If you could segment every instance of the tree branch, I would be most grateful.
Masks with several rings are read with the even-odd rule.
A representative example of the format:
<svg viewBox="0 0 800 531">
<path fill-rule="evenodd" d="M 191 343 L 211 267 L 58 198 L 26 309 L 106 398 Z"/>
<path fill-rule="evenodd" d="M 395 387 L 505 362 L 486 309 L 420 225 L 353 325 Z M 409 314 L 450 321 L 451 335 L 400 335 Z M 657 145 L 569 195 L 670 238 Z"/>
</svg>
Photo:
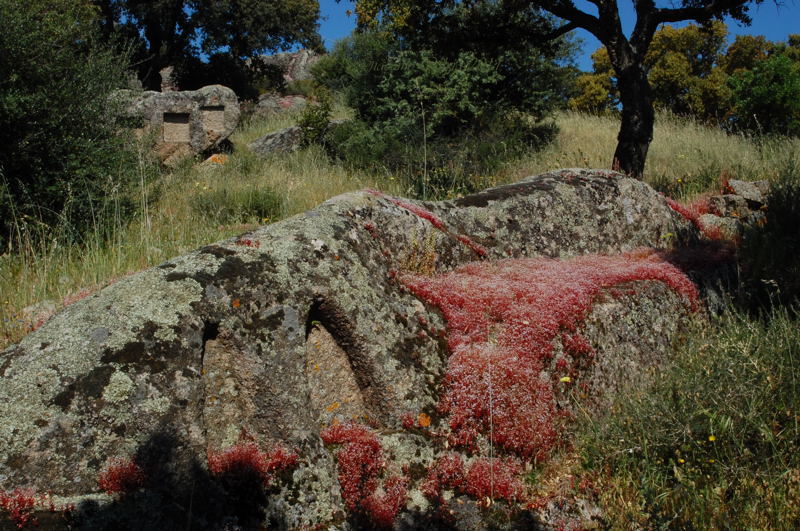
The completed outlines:
<svg viewBox="0 0 800 531">
<path fill-rule="evenodd" d="M 561 26 L 552 32 L 544 36 L 544 41 L 548 41 L 556 39 L 561 36 L 579 27 L 575 22 L 569 22 Z"/>
<path fill-rule="evenodd" d="M 695 7 L 693 6 L 669 9 L 655 9 L 653 12 L 653 19 L 656 25 L 669 22 L 677 22 L 685 20 L 693 20 L 702 21 L 710 19 L 716 15 L 720 15 L 735 9 L 740 9 L 749 2 L 746 0 L 712 0 L 704 5 Z M 743 13 L 740 15 L 744 21 L 749 21 L 749 18 Z"/>
<path fill-rule="evenodd" d="M 562 19 L 566 20 L 576 28 L 581 28 L 590 32 L 602 42 L 605 34 L 599 19 L 576 8 L 572 0 L 545 0 L 545 1 L 535 3 L 543 9 Z"/>
</svg>

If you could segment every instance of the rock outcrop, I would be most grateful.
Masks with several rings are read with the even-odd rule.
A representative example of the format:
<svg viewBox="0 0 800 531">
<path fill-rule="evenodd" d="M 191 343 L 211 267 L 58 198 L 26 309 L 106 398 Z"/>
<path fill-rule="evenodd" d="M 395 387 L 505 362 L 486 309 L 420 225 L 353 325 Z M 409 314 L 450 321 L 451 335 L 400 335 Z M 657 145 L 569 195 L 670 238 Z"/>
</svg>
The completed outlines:
<svg viewBox="0 0 800 531">
<path fill-rule="evenodd" d="M 139 120 L 141 124 L 140 134 L 151 132 L 156 135 L 156 145 L 155 152 L 163 163 L 170 165 L 188 155 L 203 153 L 219 146 L 232 134 L 238 124 L 240 113 L 237 95 L 230 89 L 220 85 L 210 85 L 195 91 L 145 92 L 130 103 L 128 113 Z"/>
<path fill-rule="evenodd" d="M 304 109 L 308 105 L 308 101 L 304 96 L 296 95 L 288 95 L 284 96 L 277 94 L 273 94 L 267 93 L 260 96 L 254 111 L 256 115 L 262 115 L 279 114 L 289 112 L 295 112 Z"/>
<path fill-rule="evenodd" d="M 298 126 L 291 126 L 267 134 L 255 140 L 248 145 L 248 148 L 258 156 L 265 157 L 278 153 L 289 153 L 298 150 L 302 144 L 302 129 Z M 328 126 L 328 130 L 345 122 L 345 120 L 332 120 Z"/>
<path fill-rule="evenodd" d="M 495 438 L 476 420 L 469 433 L 454 424 L 459 394 L 449 354 L 470 345 L 501 363 L 512 363 L 501 348 L 507 332 L 546 354 L 522 368 L 522 380 L 510 372 L 503 381 L 530 382 L 533 406 L 547 412 L 569 411 L 568 391 L 575 386 L 600 408 L 607 393 L 644 374 L 666 354 L 691 308 L 692 286 L 665 259 L 668 245 L 686 245 L 698 232 L 646 184 L 611 172 L 565 169 L 445 202 L 406 201 L 367 190 L 338 196 L 299 216 L 202 248 L 122 280 L 70 306 L 0 356 L 0 479 L 4 489 L 26 487 L 55 493 L 76 504 L 74 526 L 143 528 L 174 525 L 211 529 L 256 526 L 259 521 L 278 528 L 349 528 L 376 524 L 412 528 L 434 524 L 444 518 L 455 528 L 526 525 L 539 517 L 521 503 L 517 479 L 499 480 L 533 457 L 546 458 L 546 444 Z M 467 330 L 447 329 L 461 318 L 441 300 L 445 295 L 483 301 Z M 541 303 L 525 293 L 551 297 L 560 314 L 548 321 L 513 310 Z M 228 477 L 249 462 L 259 473 L 245 496 L 230 494 L 243 486 Z M 490 284 L 451 283 L 444 294 L 425 288 L 448 273 L 472 276 Z M 99 494 L 98 475 L 104 473 L 102 485 L 127 485 L 136 492 L 113 498 Z M 490 282 L 513 302 L 493 314 Z M 544 258 L 566 260 L 567 279 L 595 278 L 574 291 L 556 263 Z M 460 484 L 441 470 L 461 461 L 465 480 Z M 277 449 L 267 460 L 256 448 L 293 448 L 295 457 Z M 559 426 L 534 425 L 538 433 L 551 429 L 557 439 Z M 487 458 L 490 446 L 510 461 Z M 272 486 L 263 496 L 254 494 L 268 478 Z M 483 490 L 494 473 L 499 482 Z"/>
<path fill-rule="evenodd" d="M 312 50 L 303 49 L 295 52 L 287 52 L 262 56 L 258 58 L 262 63 L 270 65 L 278 65 L 283 71 L 283 76 L 286 82 L 310 79 L 312 78 L 311 67 L 319 60 L 320 56 Z"/>
</svg>

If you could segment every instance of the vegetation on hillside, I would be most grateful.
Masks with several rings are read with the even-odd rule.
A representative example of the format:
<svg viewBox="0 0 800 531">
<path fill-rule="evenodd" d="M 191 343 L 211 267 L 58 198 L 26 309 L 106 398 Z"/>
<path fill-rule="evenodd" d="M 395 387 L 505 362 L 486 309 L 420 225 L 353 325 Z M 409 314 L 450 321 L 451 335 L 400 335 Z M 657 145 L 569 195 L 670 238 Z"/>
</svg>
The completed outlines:
<svg viewBox="0 0 800 531">
<path fill-rule="evenodd" d="M 260 54 L 288 49 L 297 44 L 316 49 L 322 48 L 318 32 L 319 4 L 316 0 L 283 0 L 266 3 L 258 0 L 91 0 L 99 9 L 100 16 L 98 23 L 107 42 L 133 43 L 133 61 L 139 78 L 147 89 L 159 90 L 161 83 L 160 70 L 168 66 L 176 67 L 175 74 L 185 88 L 192 89 L 215 83 L 229 85 L 242 95 L 254 96 L 254 85 L 260 83 L 280 83 L 281 72 L 253 60 Z M 255 64 L 263 68 L 251 69 L 249 65 Z M 209 61 L 200 60 L 204 53 Z"/>
<path fill-rule="evenodd" d="M 730 46 L 726 46 L 727 26 L 721 22 L 714 22 L 706 26 L 689 25 L 680 29 L 667 25 L 656 32 L 645 59 L 655 107 L 680 115 L 689 116 L 730 130 L 764 134 L 800 135 L 800 35 L 791 35 L 786 43 L 768 41 L 762 37 L 739 35 Z M 569 103 L 572 109 L 595 113 L 613 112 L 619 104 L 618 82 L 606 48 L 602 46 L 592 54 L 593 70 L 576 79 L 577 91 Z"/>
<path fill-rule="evenodd" d="M 75 243 L 91 231 L 105 231 L 112 221 L 122 222 L 130 218 L 138 198 L 132 195 L 132 187 L 151 175 L 145 165 L 138 165 L 139 153 L 118 131 L 125 126 L 121 99 L 111 97 L 112 91 L 126 86 L 128 58 L 100 45 L 94 25 L 94 12 L 89 1 L 59 0 L 35 0 L 23 4 L 14 0 L 0 0 L 0 164 L 0 249 L 15 249 L 25 240 L 58 238 L 61 242 Z"/>
<path fill-rule="evenodd" d="M 471 49 L 463 35 L 472 32 L 511 4 L 484 5 L 486 19 L 470 19 L 458 10 L 443 12 L 435 27 L 404 17 L 404 32 L 393 33 L 379 27 L 342 42 L 317 71 L 330 93 L 311 91 L 321 104 L 305 113 L 248 117 L 232 137 L 233 150 L 204 162 L 188 158 L 179 167 L 160 173 L 148 160 L 146 142 L 123 141 L 125 127 L 107 96 L 125 81 L 125 58 L 97 44 L 96 23 L 89 1 L 37 0 L 28 3 L 0 0 L 0 127 L 4 148 L 0 156 L 0 350 L 23 337 L 57 310 L 115 280 L 205 244 L 305 211 L 337 194 L 367 187 L 418 198 L 448 198 L 562 167 L 606 167 L 618 142 L 617 87 L 609 54 L 595 53 L 595 72 L 579 79 L 573 105 L 584 111 L 554 111 L 568 96 L 556 86 L 569 80 L 569 71 L 559 66 L 570 50 L 567 42 L 543 48 L 533 40 L 500 42 L 496 48 Z M 769 180 L 772 185 L 765 227 L 749 228 L 737 250 L 741 284 L 724 313 L 698 322 L 652 386 L 633 382 L 631 391 L 606 416 L 581 419 L 575 443 L 561 451 L 581 486 L 576 493 L 598 503 L 611 527 L 738 528 L 796 528 L 800 521 L 800 402 L 798 308 L 800 301 L 800 139 L 798 135 L 800 87 L 796 38 L 785 45 L 742 36 L 725 50 L 723 25 L 713 23 L 707 33 L 694 26 L 657 32 L 645 60 L 658 106 L 644 180 L 673 198 L 688 199 L 719 188 L 726 179 Z M 301 151 L 260 159 L 245 147 L 252 139 L 301 121 L 309 141 Z M 174 3 L 93 2 L 112 11 L 112 21 L 122 13 L 141 13 L 128 21 L 137 31 L 157 11 L 148 10 Z M 552 28 L 551 21 L 532 12 L 504 29 L 506 37 L 524 27 Z M 500 61 L 541 79 L 518 78 L 495 67 Z M 209 36 L 208 51 L 218 50 L 233 33 Z M 350 123 L 325 133 L 328 118 L 350 118 Z M 202 9 L 192 16 L 231 16 Z M 358 2 L 361 10 L 378 3 Z M 494 43 L 497 33 L 481 34 Z"/>
</svg>

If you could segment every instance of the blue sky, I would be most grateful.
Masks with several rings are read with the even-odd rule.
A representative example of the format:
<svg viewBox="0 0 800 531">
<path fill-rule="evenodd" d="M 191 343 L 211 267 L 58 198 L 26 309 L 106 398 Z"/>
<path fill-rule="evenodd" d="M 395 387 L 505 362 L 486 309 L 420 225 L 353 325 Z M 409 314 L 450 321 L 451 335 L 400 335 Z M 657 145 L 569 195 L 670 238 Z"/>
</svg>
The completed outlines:
<svg viewBox="0 0 800 531">
<path fill-rule="evenodd" d="M 753 23 L 750 27 L 740 26 L 734 21 L 727 20 L 731 42 L 736 35 L 743 34 L 763 35 L 768 39 L 774 41 L 785 41 L 790 33 L 800 33 L 800 0 L 786 0 L 779 6 L 769 0 L 762 4 L 751 8 Z M 354 2 L 347 0 L 339 2 L 332 0 L 320 0 L 322 19 L 320 23 L 320 32 L 329 50 L 335 41 L 348 35 L 355 26 L 355 16 L 347 16 L 346 11 L 354 11 Z M 600 46 L 599 42 L 587 32 L 580 30 L 575 33 L 583 42 L 583 50 L 578 59 L 578 66 L 583 70 L 591 70 L 590 54 Z M 630 31 L 636 21 L 631 0 L 618 0 L 620 7 L 624 30 Z M 578 6 L 590 12 L 594 6 L 585 0 L 575 0 Z"/>
</svg>

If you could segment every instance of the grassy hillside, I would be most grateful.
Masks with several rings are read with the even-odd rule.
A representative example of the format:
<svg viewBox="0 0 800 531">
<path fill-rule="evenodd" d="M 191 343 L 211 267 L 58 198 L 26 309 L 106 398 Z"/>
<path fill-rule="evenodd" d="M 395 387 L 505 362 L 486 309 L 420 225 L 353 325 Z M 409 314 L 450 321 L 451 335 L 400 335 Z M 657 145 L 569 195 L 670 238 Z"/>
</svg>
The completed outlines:
<svg viewBox="0 0 800 531">
<path fill-rule="evenodd" d="M 118 226 L 111 240 L 91 239 L 83 246 L 63 247 L 53 235 L 46 235 L 38 245 L 29 244 L 21 255 L 0 255 L 0 348 L 18 340 L 31 328 L 40 312 L 22 310 L 35 304 L 58 307 L 120 276 L 141 270 L 197 247 L 306 210 L 335 195 L 371 186 L 395 194 L 405 195 L 409 190 L 403 179 L 378 168 L 371 171 L 350 169 L 329 160 L 322 149 L 312 147 L 290 155 L 277 155 L 268 160 L 259 159 L 247 150 L 246 144 L 266 133 L 295 123 L 297 114 L 249 120 L 233 136 L 234 151 L 222 165 L 189 160 L 154 184 L 140 189 L 143 214 L 128 226 Z M 746 179 L 774 178 L 793 162 L 800 168 L 800 140 L 781 139 L 758 144 L 744 137 L 728 135 L 687 120 L 661 114 L 648 161 L 647 179 L 660 189 L 680 198 L 713 186 L 721 175 Z M 478 176 L 484 184 L 500 184 L 545 171 L 565 167 L 609 167 L 618 125 L 614 118 L 565 113 L 555 117 L 560 130 L 555 142 L 540 152 L 534 152 L 506 164 L 494 174 Z M 347 117 L 348 109 L 335 108 L 334 118 Z"/>
<path fill-rule="evenodd" d="M 587 497 L 604 509 L 608 526 L 621 529 L 638 527 L 707 528 L 796 528 L 800 520 L 800 328 L 793 311 L 776 307 L 754 318 L 732 309 L 720 317 L 698 323 L 654 387 L 634 389 L 607 417 L 578 419 L 579 434 L 545 470 L 533 471 L 536 478 L 570 478 L 558 495 Z M 92 238 L 82 246 L 63 246 L 53 234 L 19 253 L 0 256 L 0 349 L 22 338 L 47 314 L 127 274 L 147 268 L 191 249 L 304 211 L 337 194 L 371 186 L 399 196 L 409 193 L 405 179 L 381 169 L 353 170 L 328 159 L 321 147 L 259 160 L 245 146 L 264 133 L 295 123 L 296 114 L 247 121 L 233 137 L 234 152 L 213 162 L 189 160 L 152 185 L 140 187 L 142 214 L 129 225 L 117 227 L 111 239 Z M 800 190 L 800 139 L 758 140 L 732 135 L 669 115 L 659 115 L 645 178 L 658 189 L 680 199 L 718 188 L 721 178 L 768 179 L 781 184 L 783 213 L 770 211 L 782 232 L 766 232 L 740 251 L 746 259 L 767 264 L 761 276 L 782 267 L 766 247 L 792 250 L 781 243 L 787 233 L 796 241 L 797 200 Z M 510 183 L 525 176 L 564 167 L 608 168 L 618 125 L 614 118 L 565 113 L 555 117 L 560 133 L 550 146 L 504 163 L 496 173 L 475 177 L 488 184 Z M 334 117 L 347 117 L 347 109 L 337 108 Z M 36 304 L 39 311 L 22 310 Z M 798 261 L 794 255 L 780 259 Z"/>
</svg>

